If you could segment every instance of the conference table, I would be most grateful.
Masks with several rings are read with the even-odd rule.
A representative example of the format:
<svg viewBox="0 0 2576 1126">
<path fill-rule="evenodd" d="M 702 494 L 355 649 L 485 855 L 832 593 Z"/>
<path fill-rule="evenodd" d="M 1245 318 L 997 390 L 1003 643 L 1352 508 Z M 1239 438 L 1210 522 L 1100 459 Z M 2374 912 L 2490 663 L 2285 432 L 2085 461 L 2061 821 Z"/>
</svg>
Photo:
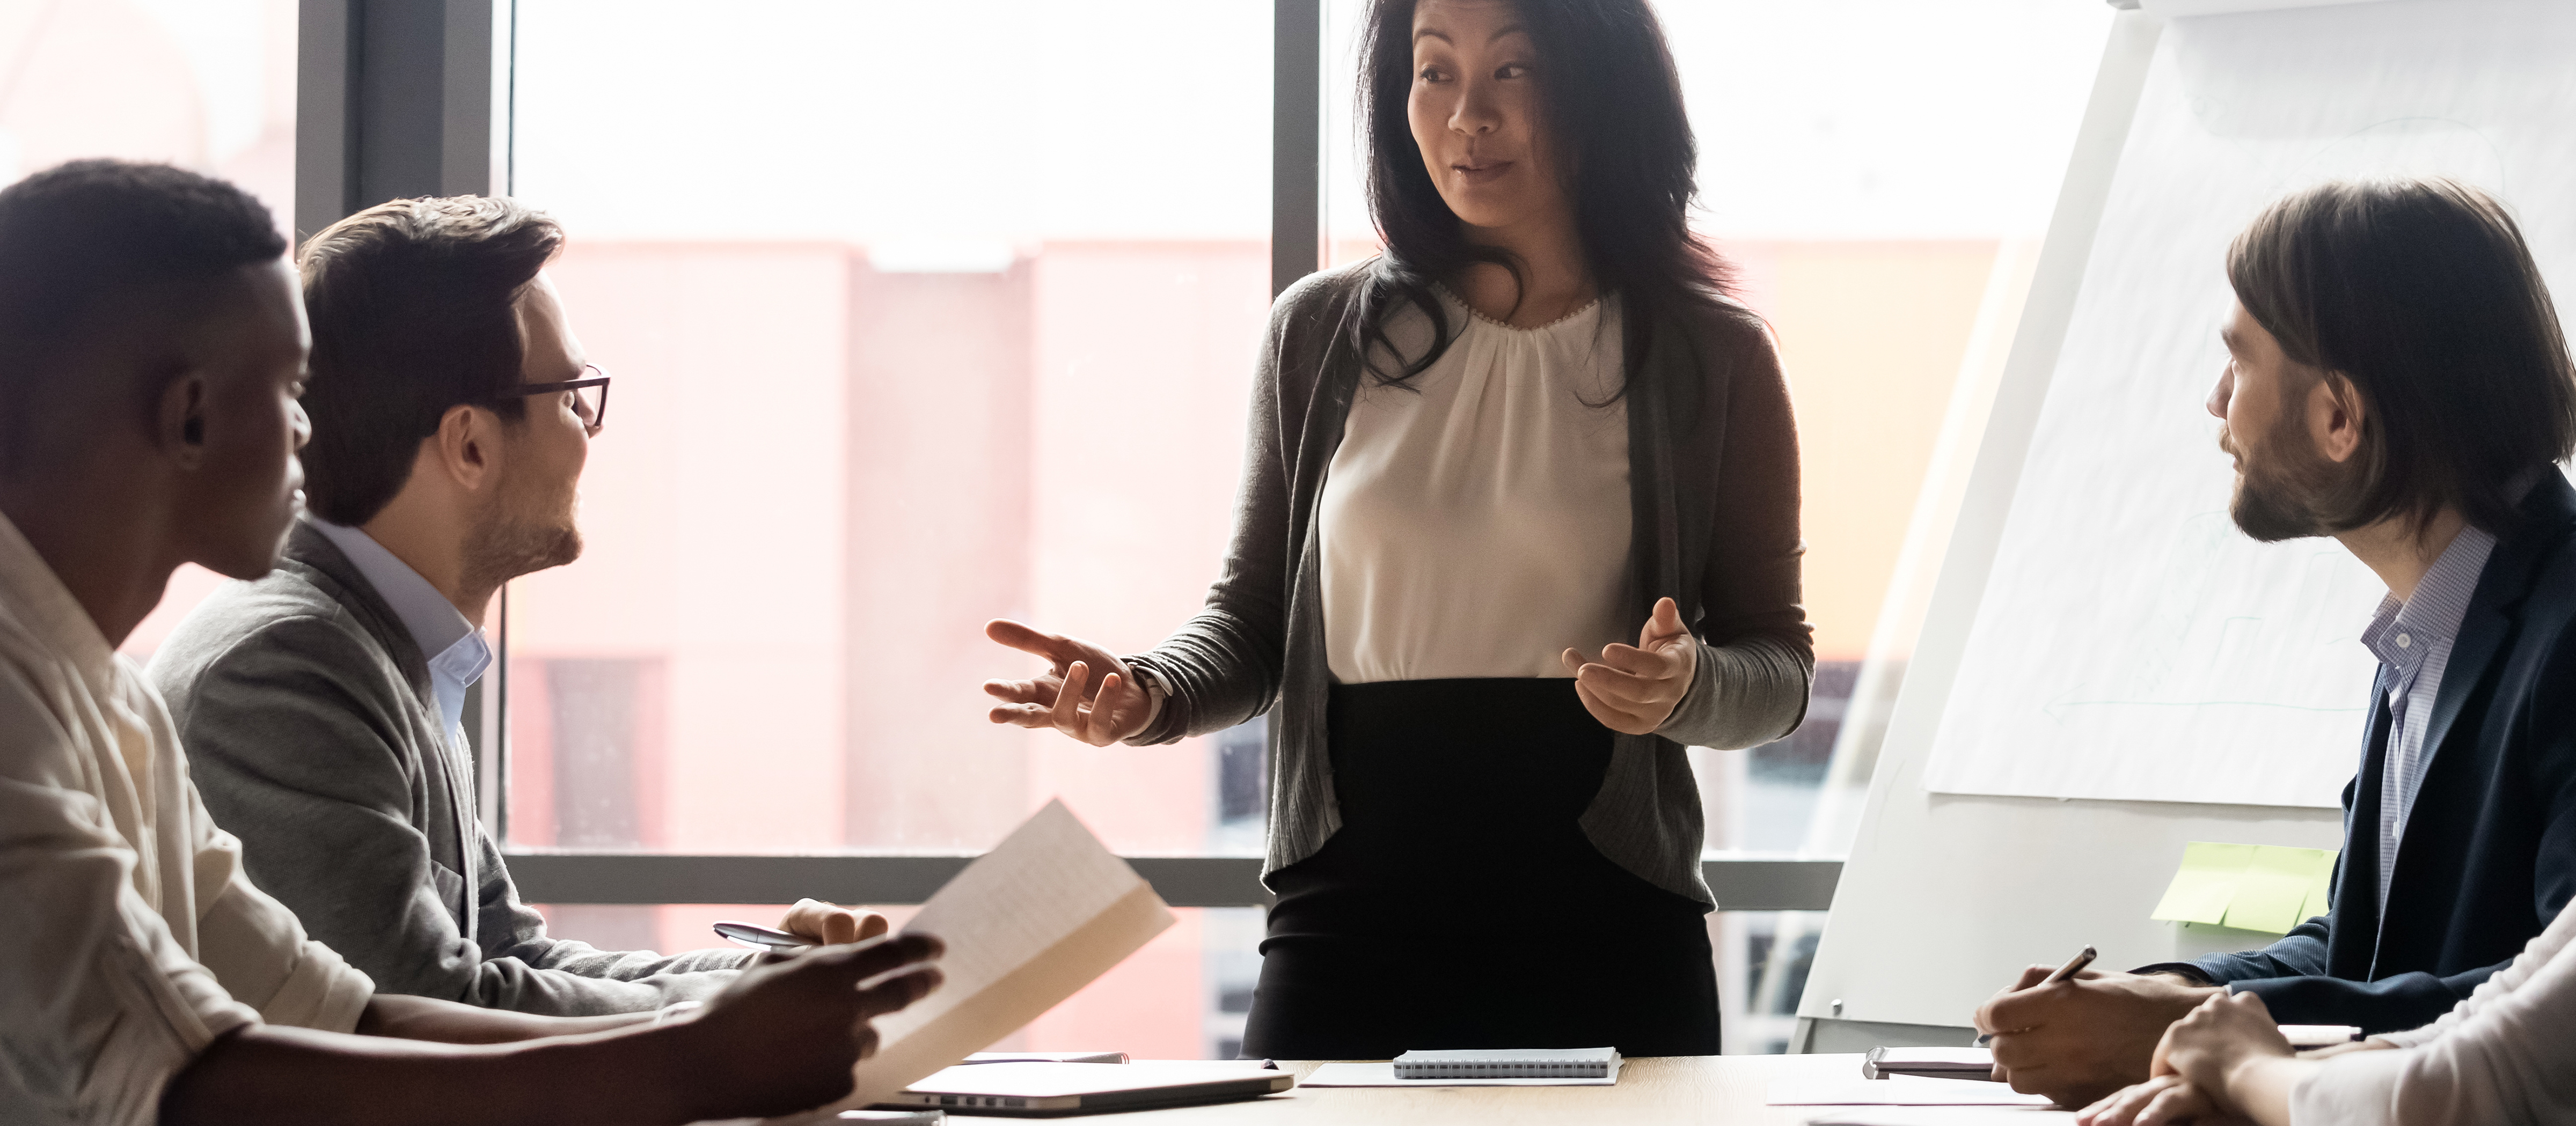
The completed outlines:
<svg viewBox="0 0 2576 1126">
<path fill-rule="evenodd" d="M 1438 1087 L 1422 1089 L 1300 1086 L 1288 1092 L 1252 1101 L 1101 1116 L 1092 1120 L 1150 1126 L 1319 1126 L 1326 1123 L 1360 1126 L 1513 1126 L 1519 1124 L 1617 1123 L 1621 1126 L 1706 1125 L 1799 1126 L 1829 1108 L 1765 1105 L 1772 1078 L 1858 1079 L 1862 1057 L 1858 1053 L 1772 1056 L 1649 1057 L 1626 1060 L 1616 1085 L 1583 1087 Z M 1303 1078 L 1322 1065 L 1317 1061 L 1280 1061 L 1279 1066 Z"/>
</svg>

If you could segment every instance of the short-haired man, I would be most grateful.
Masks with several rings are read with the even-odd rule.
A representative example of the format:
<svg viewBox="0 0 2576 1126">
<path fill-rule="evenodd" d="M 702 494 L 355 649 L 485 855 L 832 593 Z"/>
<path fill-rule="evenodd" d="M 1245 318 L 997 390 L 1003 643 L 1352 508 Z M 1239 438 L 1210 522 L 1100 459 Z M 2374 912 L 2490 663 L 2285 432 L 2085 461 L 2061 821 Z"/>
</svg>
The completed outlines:
<svg viewBox="0 0 2576 1126">
<path fill-rule="evenodd" d="M 2328 915 L 2309 920 L 2266 949 L 2004 992 L 1978 1010 L 2001 1077 L 2075 1107 L 2144 1078 L 2163 1030 L 2217 990 L 2257 993 L 2281 1023 L 2350 1024 L 2375 1034 L 2430 1024 L 2511 959 L 2576 895 L 2576 494 L 2554 466 L 2576 448 L 2576 376 L 2549 294 L 2513 220 L 2493 198 L 2446 180 L 2323 185 L 2277 202 L 2234 242 L 2226 267 L 2238 302 L 2221 333 L 2231 358 L 2208 404 L 2239 473 L 2231 514 L 2258 541 L 2333 535 L 2390 589 L 2361 639 L 2380 660 L 2357 778 L 2343 792 L 2346 828 Z"/>
<path fill-rule="evenodd" d="M 266 578 L 216 592 L 173 631 L 150 664 L 212 814 L 242 840 L 249 875 L 382 989 L 523 1012 L 571 1016 L 648 1010 L 714 993 L 753 952 L 718 948 L 678 954 L 606 951 L 548 934 L 544 917 L 520 902 L 504 860 L 478 822 L 472 754 L 460 721 L 466 693 L 493 659 L 480 625 L 495 592 L 510 578 L 574 561 L 582 549 L 574 509 L 588 442 L 602 425 L 608 378 L 588 363 L 544 268 L 564 239 L 552 219 L 510 198 L 457 197 L 392 201 L 349 216 L 312 238 L 300 252 L 304 298 L 312 322 L 314 387 L 304 402 L 316 434 L 305 456 L 310 514 L 288 537 L 283 564 Z M 785 928 L 830 943 L 882 934 L 884 918 L 807 900 L 789 911 Z"/>
<path fill-rule="evenodd" d="M 555 1018 L 496 1012 L 418 997 L 384 995 L 242 874 L 236 843 L 209 818 L 181 760 L 162 700 L 114 648 L 157 603 L 174 568 L 188 561 L 246 580 L 267 572 L 298 509 L 306 331 L 293 277 L 267 210 L 233 186 L 165 166 L 88 160 L 41 172 L 0 192 L 0 906 L 0 1121 L 15 1124 L 370 1123 L 669 1123 L 806 1109 L 847 1093 L 851 1065 L 875 1040 L 864 1019 L 902 1007 L 937 983 L 937 971 L 918 967 L 864 992 L 855 984 L 937 955 L 936 941 L 910 937 L 826 950 L 746 973 L 693 1019 L 650 1025 L 634 1017 Z"/>
</svg>

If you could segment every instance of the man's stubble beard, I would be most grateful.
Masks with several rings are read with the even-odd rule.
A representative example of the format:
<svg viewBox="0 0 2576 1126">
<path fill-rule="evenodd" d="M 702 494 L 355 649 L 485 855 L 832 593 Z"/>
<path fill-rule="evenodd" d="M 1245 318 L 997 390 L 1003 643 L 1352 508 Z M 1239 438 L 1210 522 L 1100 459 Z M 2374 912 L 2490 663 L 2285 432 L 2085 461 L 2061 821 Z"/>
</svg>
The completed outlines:
<svg viewBox="0 0 2576 1126">
<path fill-rule="evenodd" d="M 2268 543 L 2330 534 L 2339 530 L 2321 513 L 2326 503 L 2348 488 L 2350 471 L 2315 451 L 2297 414 L 2285 414 L 2256 447 L 2236 441 L 2223 423 L 2218 440 L 2222 449 L 2236 456 L 2241 467 L 2229 513 L 2241 531 L 2257 541 Z"/>
<path fill-rule="evenodd" d="M 524 490 L 505 485 L 501 495 L 473 524 L 465 544 L 463 584 L 468 591 L 496 591 L 508 580 L 541 570 L 568 564 L 580 557 L 584 544 L 574 516 L 575 505 L 571 497 L 542 498 L 520 495 Z"/>
</svg>

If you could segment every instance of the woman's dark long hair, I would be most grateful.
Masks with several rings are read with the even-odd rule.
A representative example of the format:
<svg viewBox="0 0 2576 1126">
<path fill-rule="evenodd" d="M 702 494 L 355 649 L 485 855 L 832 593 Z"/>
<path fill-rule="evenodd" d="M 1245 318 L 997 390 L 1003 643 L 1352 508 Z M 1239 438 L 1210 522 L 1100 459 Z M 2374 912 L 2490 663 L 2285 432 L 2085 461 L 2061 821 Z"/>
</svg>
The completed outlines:
<svg viewBox="0 0 2576 1126">
<path fill-rule="evenodd" d="M 1673 60 L 1658 20 L 1646 0 L 1510 0 L 1540 56 L 1541 143 L 1555 145 L 1556 166 L 1567 171 L 1579 239 L 1598 290 L 1619 295 L 1626 311 L 1625 366 L 1630 379 L 1639 370 L 1656 320 L 1705 310 L 1745 316 L 1732 302 L 1733 268 L 1688 228 L 1687 213 L 1696 193 L 1697 150 Z M 1358 110 L 1369 141 L 1368 191 L 1373 217 L 1387 247 L 1365 276 L 1343 337 L 1384 383 L 1401 384 L 1431 366 L 1456 337 L 1432 286 L 1477 262 L 1501 265 L 1525 288 L 1522 264 L 1500 248 L 1473 246 L 1428 173 L 1408 120 L 1416 0 L 1374 0 L 1363 33 Z M 1407 303 L 1428 314 L 1435 331 L 1432 346 L 1417 358 L 1398 354 L 1382 327 L 1388 311 Z M 1396 371 L 1382 370 L 1373 359 L 1381 354 L 1395 358 Z"/>
</svg>

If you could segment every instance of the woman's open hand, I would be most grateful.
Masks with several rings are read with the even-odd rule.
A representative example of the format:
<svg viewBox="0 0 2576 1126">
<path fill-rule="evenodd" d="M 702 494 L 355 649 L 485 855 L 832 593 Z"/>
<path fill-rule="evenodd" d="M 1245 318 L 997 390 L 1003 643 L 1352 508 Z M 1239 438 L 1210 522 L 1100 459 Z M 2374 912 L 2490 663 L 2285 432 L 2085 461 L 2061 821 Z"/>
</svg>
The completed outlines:
<svg viewBox="0 0 2576 1126">
<path fill-rule="evenodd" d="M 994 680 L 984 683 L 985 691 L 1003 702 L 988 713 L 992 722 L 1036 729 L 1051 727 L 1092 746 L 1106 746 L 1140 733 L 1153 716 L 1153 702 L 1121 659 L 1090 643 L 1040 631 L 1012 620 L 1001 619 L 988 623 L 987 634 L 995 642 L 1047 659 L 1050 671 L 1030 680 Z"/>
<path fill-rule="evenodd" d="M 1637 647 L 1615 644 L 1605 647 L 1598 662 L 1585 662 L 1578 650 L 1568 648 L 1560 655 L 1565 667 L 1575 675 L 1577 695 L 1589 713 L 1607 727 L 1623 733 L 1641 735 L 1657 731 L 1686 694 L 1695 675 L 1698 660 L 1697 643 L 1680 620 L 1676 602 L 1670 597 L 1660 599 L 1642 630 Z"/>
</svg>

